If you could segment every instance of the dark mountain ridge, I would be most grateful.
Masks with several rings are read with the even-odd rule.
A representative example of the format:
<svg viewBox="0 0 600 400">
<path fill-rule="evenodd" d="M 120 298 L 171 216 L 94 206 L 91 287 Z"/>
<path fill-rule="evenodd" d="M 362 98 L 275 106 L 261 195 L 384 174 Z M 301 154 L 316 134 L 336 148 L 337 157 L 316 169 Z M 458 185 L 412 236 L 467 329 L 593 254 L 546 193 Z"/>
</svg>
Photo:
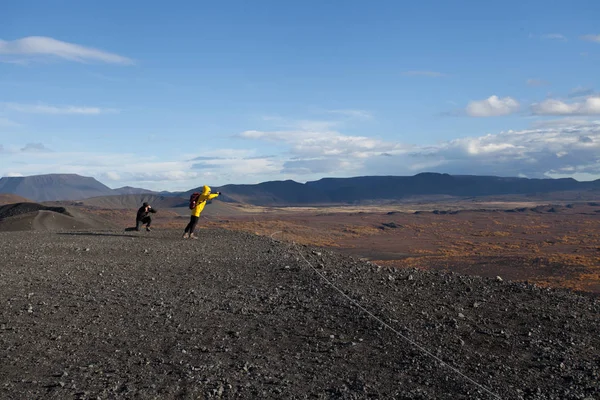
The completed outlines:
<svg viewBox="0 0 600 400">
<path fill-rule="evenodd" d="M 376 200 L 384 201 L 405 199 L 417 196 L 426 196 L 441 195 L 461 197 L 468 197 L 502 195 L 527 195 L 571 191 L 588 191 L 600 189 L 600 181 L 580 182 L 572 178 L 558 179 L 532 179 L 526 178 L 444 174 L 432 173 L 423 173 L 412 176 L 369 176 L 346 178 L 325 178 L 303 184 L 292 181 L 274 181 L 251 185 L 228 185 L 213 188 L 214 191 L 222 191 L 228 200 L 266 206 L 278 206 L 340 204 L 354 204 Z M 184 193 L 186 195 L 200 189 L 196 188 Z"/>
<path fill-rule="evenodd" d="M 481 176 L 473 175 L 454 175 L 435 173 L 421 173 L 413 176 L 366 176 L 346 178 L 328 178 L 302 183 L 291 180 L 271 181 L 254 184 L 232 184 L 212 187 L 213 191 L 224 192 L 219 200 L 224 202 L 245 203 L 263 206 L 285 206 L 358 204 L 374 201 L 398 201 L 420 196 L 443 196 L 468 197 L 506 195 L 538 195 L 548 193 L 576 191 L 589 192 L 600 190 L 600 180 L 581 182 L 571 178 L 555 179 L 534 179 L 514 177 Z M 202 185 L 184 192 L 155 192 L 144 189 L 127 187 L 116 189 L 109 188 L 93 178 L 70 174 L 51 174 L 37 176 L 0 179 L 0 192 L 18 195 L 35 201 L 80 200 L 95 197 L 129 194 L 140 194 L 187 198 L 193 191 L 202 191 Z"/>
</svg>

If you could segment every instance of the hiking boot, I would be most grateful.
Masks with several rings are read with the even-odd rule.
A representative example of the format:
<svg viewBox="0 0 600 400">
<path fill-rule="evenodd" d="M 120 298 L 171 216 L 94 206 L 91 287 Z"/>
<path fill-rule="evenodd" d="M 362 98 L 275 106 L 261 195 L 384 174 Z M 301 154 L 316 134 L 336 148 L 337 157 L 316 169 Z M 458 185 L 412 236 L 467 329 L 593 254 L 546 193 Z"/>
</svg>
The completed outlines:
<svg viewBox="0 0 600 400">
<path fill-rule="evenodd" d="M 185 232 L 187 233 L 184 233 L 183 238 L 184 239 L 188 239 L 190 237 L 189 233 Z"/>
<path fill-rule="evenodd" d="M 193 239 L 197 240 L 199 238 L 193 234 L 189 234 L 191 235 L 189 236 L 192 240 Z"/>
<path fill-rule="evenodd" d="M 153 230 L 149 227 L 146 227 L 146 231 L 149 232 Z"/>
</svg>

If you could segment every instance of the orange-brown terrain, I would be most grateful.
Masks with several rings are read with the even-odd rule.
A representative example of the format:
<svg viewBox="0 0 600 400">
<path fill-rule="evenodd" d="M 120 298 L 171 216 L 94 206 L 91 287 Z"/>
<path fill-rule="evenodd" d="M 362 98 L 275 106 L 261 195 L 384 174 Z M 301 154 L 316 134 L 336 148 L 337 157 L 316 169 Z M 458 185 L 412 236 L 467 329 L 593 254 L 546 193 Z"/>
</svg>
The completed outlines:
<svg viewBox="0 0 600 400">
<path fill-rule="evenodd" d="M 600 203 L 586 202 L 549 206 L 521 203 L 446 204 L 374 207 L 282 208 L 237 207 L 235 213 L 232 206 L 217 202 L 206 207 L 200 222 L 200 227 L 218 227 L 270 236 L 276 239 L 329 248 L 368 259 L 378 265 L 454 271 L 459 273 L 531 282 L 539 285 L 560 287 L 600 294 Z M 155 216 L 155 229 L 183 229 L 188 220 L 187 208 L 163 210 Z M 108 210 L 98 209 L 92 211 L 114 221 L 127 221 L 133 218 L 133 210 Z"/>
<path fill-rule="evenodd" d="M 600 203 L 592 201 L 561 202 L 557 205 L 541 205 L 543 202 L 489 201 L 465 201 L 372 206 L 300 207 L 262 207 L 215 201 L 206 207 L 199 224 L 199 229 L 217 227 L 269 236 L 275 239 L 328 248 L 367 259 L 379 265 L 453 271 L 466 274 L 530 282 L 538 285 L 568 288 L 600 295 Z M 124 228 L 134 226 L 135 209 L 98 207 L 77 202 L 58 202 L 46 204 L 64 205 L 69 209 L 97 216 Z M 153 228 L 183 230 L 188 221 L 189 210 L 185 207 L 159 208 L 159 213 L 154 215 Z"/>
</svg>

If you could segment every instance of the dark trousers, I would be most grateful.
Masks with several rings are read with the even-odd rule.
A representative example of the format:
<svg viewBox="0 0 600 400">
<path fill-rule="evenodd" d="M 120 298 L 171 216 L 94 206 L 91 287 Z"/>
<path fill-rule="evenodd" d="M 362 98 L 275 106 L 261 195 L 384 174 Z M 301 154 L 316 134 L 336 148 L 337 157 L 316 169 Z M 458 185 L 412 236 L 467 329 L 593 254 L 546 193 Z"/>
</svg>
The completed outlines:
<svg viewBox="0 0 600 400">
<path fill-rule="evenodd" d="M 150 216 L 146 216 L 139 220 L 136 220 L 136 230 L 139 230 L 141 226 L 142 225 L 147 224 L 148 229 L 151 225 L 151 223 L 152 221 Z"/>
<path fill-rule="evenodd" d="M 200 218 L 192 215 L 188 224 L 185 229 L 185 233 L 190 233 L 191 235 L 194 231 L 196 226 L 199 219 Z"/>
</svg>

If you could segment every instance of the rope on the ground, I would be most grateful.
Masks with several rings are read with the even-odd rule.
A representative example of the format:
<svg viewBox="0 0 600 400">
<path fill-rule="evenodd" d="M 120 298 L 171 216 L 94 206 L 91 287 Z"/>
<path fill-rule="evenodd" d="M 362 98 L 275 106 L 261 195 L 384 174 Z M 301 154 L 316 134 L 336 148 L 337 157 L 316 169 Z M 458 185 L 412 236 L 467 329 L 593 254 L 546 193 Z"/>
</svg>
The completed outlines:
<svg viewBox="0 0 600 400">
<path fill-rule="evenodd" d="M 357 307 L 384 326 L 392 331 L 397 335 L 435 360 L 455 373 L 478 387 L 496 399 L 502 399 L 499 395 L 493 392 L 485 386 L 466 375 L 456 368 L 450 365 L 411 339 L 407 337 L 390 325 L 375 315 L 357 302 L 340 289 L 325 276 L 307 260 L 298 248 L 296 243 L 292 242 L 297 252 L 316 274 L 320 277 L 329 285 Z M 271 239 L 273 239 L 273 235 L 282 231 L 278 231 L 271 234 Z"/>
</svg>

